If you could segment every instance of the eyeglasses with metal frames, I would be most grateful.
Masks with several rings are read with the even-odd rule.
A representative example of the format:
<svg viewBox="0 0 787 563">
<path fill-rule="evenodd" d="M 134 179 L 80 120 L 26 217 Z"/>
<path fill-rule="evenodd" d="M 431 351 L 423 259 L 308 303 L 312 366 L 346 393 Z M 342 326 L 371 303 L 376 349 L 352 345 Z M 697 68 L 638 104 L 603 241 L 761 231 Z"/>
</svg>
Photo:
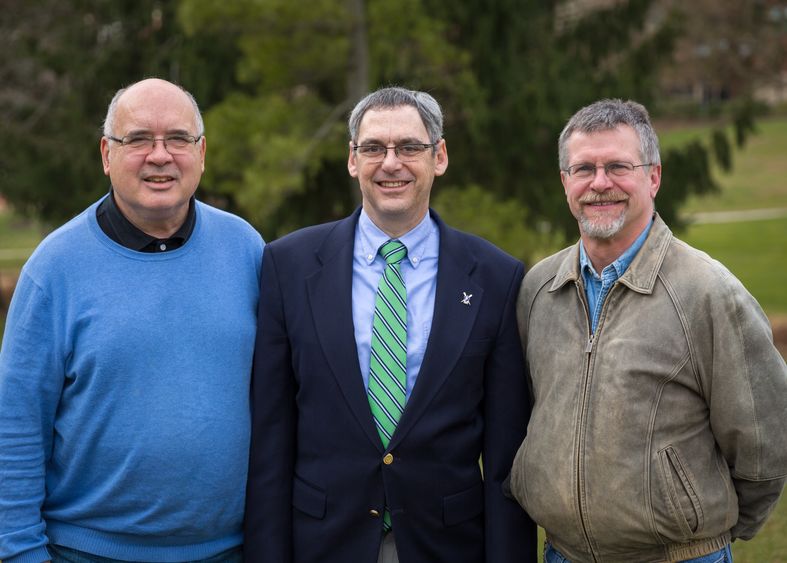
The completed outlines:
<svg viewBox="0 0 787 563">
<path fill-rule="evenodd" d="M 405 143 L 393 146 L 386 146 L 379 144 L 373 144 L 353 145 L 352 149 L 358 154 L 368 161 L 373 162 L 380 162 L 384 160 L 387 154 L 388 150 L 393 150 L 397 158 L 403 162 L 410 162 L 418 160 L 427 150 L 436 146 L 440 141 L 433 143 Z"/>
<path fill-rule="evenodd" d="M 615 161 L 600 165 L 596 165 L 589 163 L 581 163 L 570 166 L 562 171 L 568 174 L 570 177 L 578 179 L 588 179 L 594 177 L 598 168 L 603 168 L 605 174 L 610 177 L 624 177 L 630 174 L 637 168 L 651 166 L 653 163 L 634 164 L 629 162 Z"/>
<path fill-rule="evenodd" d="M 149 153 L 154 150 L 156 141 L 162 141 L 165 149 L 171 154 L 179 154 L 187 152 L 193 146 L 199 142 L 203 135 L 196 136 L 180 134 L 173 134 L 160 137 L 156 137 L 152 135 L 128 135 L 121 138 L 107 135 L 106 138 L 112 141 L 119 143 L 124 147 L 136 153 Z"/>
</svg>

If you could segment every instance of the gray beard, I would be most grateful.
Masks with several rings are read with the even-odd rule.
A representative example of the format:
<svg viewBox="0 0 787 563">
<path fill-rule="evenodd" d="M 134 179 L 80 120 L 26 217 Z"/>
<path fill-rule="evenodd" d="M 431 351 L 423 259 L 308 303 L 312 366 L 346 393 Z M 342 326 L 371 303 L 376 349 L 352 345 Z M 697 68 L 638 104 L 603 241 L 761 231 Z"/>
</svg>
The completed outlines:
<svg viewBox="0 0 787 563">
<path fill-rule="evenodd" d="M 578 220 L 581 232 L 587 236 L 594 239 L 608 240 L 614 237 L 622 228 L 625 222 L 627 210 L 624 210 L 618 217 L 610 222 L 602 224 L 592 221 L 585 215 L 581 212 Z"/>
</svg>

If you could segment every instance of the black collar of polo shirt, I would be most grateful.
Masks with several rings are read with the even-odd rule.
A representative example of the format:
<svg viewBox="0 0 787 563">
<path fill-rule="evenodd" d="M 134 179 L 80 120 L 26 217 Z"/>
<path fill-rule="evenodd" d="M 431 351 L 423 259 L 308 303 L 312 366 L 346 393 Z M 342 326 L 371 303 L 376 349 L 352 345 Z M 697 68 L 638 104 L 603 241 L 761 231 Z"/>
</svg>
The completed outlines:
<svg viewBox="0 0 787 563">
<path fill-rule="evenodd" d="M 144 232 L 131 223 L 122 213 L 116 203 L 113 190 L 110 188 L 109 194 L 97 208 L 96 215 L 99 226 L 106 235 L 118 244 L 135 251 L 151 253 L 170 251 L 183 246 L 192 234 L 196 222 L 195 199 L 193 195 L 190 200 L 186 219 L 179 229 L 169 238 L 161 239 L 152 236 Z"/>
</svg>

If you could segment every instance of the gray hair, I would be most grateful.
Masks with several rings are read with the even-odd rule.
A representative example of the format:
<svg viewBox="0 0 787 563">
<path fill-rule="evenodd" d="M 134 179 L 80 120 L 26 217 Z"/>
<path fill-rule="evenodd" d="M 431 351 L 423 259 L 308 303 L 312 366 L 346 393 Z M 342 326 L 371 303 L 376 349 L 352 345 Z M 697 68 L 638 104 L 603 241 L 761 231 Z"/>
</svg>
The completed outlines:
<svg viewBox="0 0 787 563">
<path fill-rule="evenodd" d="M 102 133 L 104 137 L 114 136 L 114 122 L 118 104 L 121 97 L 125 93 L 132 87 L 139 83 L 136 82 L 118 90 L 113 97 L 108 107 L 107 113 L 104 120 Z M 197 129 L 197 135 L 203 135 L 205 131 L 203 119 L 197 103 L 192 94 L 179 85 L 172 83 L 176 86 L 188 97 L 193 107 Z"/>
<path fill-rule="evenodd" d="M 386 87 L 369 94 L 360 101 L 351 112 L 348 122 L 350 139 L 353 143 L 357 142 L 358 130 L 363 117 L 368 110 L 385 109 L 391 109 L 403 106 L 411 106 L 416 108 L 427 131 L 431 143 L 435 143 L 441 139 L 443 134 L 443 117 L 441 108 L 438 102 L 428 93 L 397 87 Z"/>
<path fill-rule="evenodd" d="M 574 132 L 589 133 L 614 129 L 620 125 L 628 125 L 636 131 L 640 140 L 640 156 L 643 163 L 660 164 L 659 144 L 657 136 L 650 121 L 648 112 L 644 106 L 634 101 L 623 101 L 619 99 L 602 99 L 581 109 L 572 116 L 560 134 L 558 145 L 559 151 L 559 164 L 562 171 L 568 167 L 569 156 L 567 146 L 568 139 Z"/>
</svg>

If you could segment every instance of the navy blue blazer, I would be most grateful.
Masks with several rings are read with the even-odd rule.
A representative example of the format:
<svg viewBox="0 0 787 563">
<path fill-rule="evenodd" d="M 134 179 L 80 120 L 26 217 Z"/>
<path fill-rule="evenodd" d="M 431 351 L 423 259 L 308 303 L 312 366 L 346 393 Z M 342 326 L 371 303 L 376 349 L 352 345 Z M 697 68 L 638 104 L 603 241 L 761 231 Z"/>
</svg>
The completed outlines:
<svg viewBox="0 0 787 563">
<path fill-rule="evenodd" d="M 504 496 L 501 487 L 526 430 L 530 405 L 515 317 L 515 302 L 524 272 L 522 264 L 484 240 L 449 228 L 432 212 L 441 232 L 433 322 L 420 373 L 388 448 L 384 450 L 374 424 L 359 367 L 352 318 L 352 262 L 355 230 L 359 213 L 342 220 L 303 229 L 265 245 L 252 388 L 253 425 L 246 507 L 244 551 L 245 561 L 264 563 L 376 563 L 381 539 L 384 499 L 390 507 L 398 555 L 402 562 L 500 563 L 536 561 L 536 527 L 516 502 Z M 473 294 L 469 305 L 462 303 L 463 293 Z"/>
</svg>

